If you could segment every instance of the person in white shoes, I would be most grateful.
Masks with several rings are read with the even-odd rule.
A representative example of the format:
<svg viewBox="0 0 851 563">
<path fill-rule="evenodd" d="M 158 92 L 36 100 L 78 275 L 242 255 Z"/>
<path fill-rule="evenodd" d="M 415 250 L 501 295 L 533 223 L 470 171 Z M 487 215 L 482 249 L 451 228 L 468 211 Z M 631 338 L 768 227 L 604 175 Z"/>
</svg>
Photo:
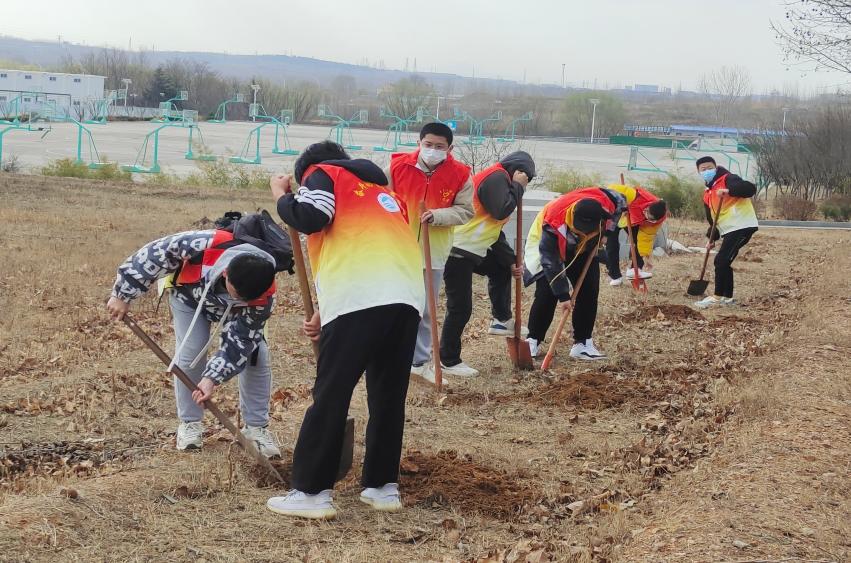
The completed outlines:
<svg viewBox="0 0 851 563">
<path fill-rule="evenodd" d="M 332 491 L 340 461 L 348 410 L 355 387 L 365 374 L 369 420 L 366 427 L 365 452 L 361 480 L 364 490 L 360 498 L 378 510 L 398 510 L 401 506 L 398 481 L 405 421 L 405 405 L 418 329 L 426 299 L 422 273 L 422 254 L 401 202 L 388 188 L 385 173 L 369 160 L 351 159 L 340 145 L 327 141 L 310 145 L 296 161 L 294 169 L 298 192 L 290 193 L 290 176 L 279 176 L 270 181 L 279 214 L 287 224 L 308 235 L 307 243 L 318 299 L 318 312 L 303 325 L 306 336 L 318 341 L 319 353 L 311 406 L 307 408 L 294 450 L 290 485 L 294 490 L 266 501 L 270 511 L 289 516 L 328 519 L 336 517 Z"/>
<path fill-rule="evenodd" d="M 574 342 L 570 352 L 571 357 L 582 360 L 599 360 L 607 358 L 593 343 L 592 334 L 597 314 L 600 274 L 598 258 L 594 256 L 575 302 L 571 299 L 572 285 L 577 282 L 589 254 L 595 252 L 598 237 L 602 236 L 608 222 L 626 207 L 623 196 L 603 188 L 581 188 L 568 193 L 546 204 L 531 225 L 526 241 L 524 264 L 524 284 L 528 286 L 534 283 L 536 288 L 528 319 L 530 351 L 534 357 L 543 351 L 542 343 L 551 324 L 558 304 L 566 315 L 571 312 Z"/>
<path fill-rule="evenodd" d="M 606 243 L 606 264 L 611 286 L 621 286 L 624 280 L 620 270 L 620 242 L 619 237 L 622 230 L 627 230 L 627 220 L 632 227 L 633 243 L 635 245 L 640 279 L 651 278 L 653 243 L 657 232 L 667 218 L 667 203 L 642 187 L 613 184 L 607 188 L 623 195 L 627 203 L 627 212 L 623 213 L 615 228 L 608 232 Z M 636 278 L 631 256 L 627 256 L 630 266 L 625 273 L 626 280 L 631 280 Z"/>
<path fill-rule="evenodd" d="M 702 309 L 723 305 L 733 305 L 734 276 L 732 264 L 742 247 L 747 244 L 758 229 L 758 219 L 751 199 L 756 193 L 756 186 L 723 168 L 717 166 L 713 157 L 705 156 L 697 160 L 697 169 L 706 186 L 703 197 L 706 218 L 710 225 L 707 231 L 707 250 L 713 247 L 719 238 L 723 240 L 714 260 L 715 273 L 714 280 L 714 294 L 694 303 L 695 307 Z M 714 215 L 720 209 L 715 230 L 711 227 Z"/>
<path fill-rule="evenodd" d="M 179 423 L 175 446 L 180 450 L 200 449 L 203 444 L 203 402 L 210 398 L 217 387 L 237 375 L 239 380 L 240 404 L 246 437 L 255 441 L 261 453 L 267 457 L 280 456 L 280 450 L 268 428 L 272 376 L 268 349 L 262 332 L 274 306 L 276 258 L 254 244 L 243 242 L 235 236 L 232 224 L 232 230 L 222 229 L 184 232 L 164 237 L 148 244 L 129 257 L 119 268 L 107 309 L 113 319 L 121 320 L 130 307 L 131 302 L 149 289 L 159 279 L 170 278 L 169 298 L 176 340 L 175 362 L 200 389 L 193 394 L 174 376 L 174 387 Z M 220 346 L 207 361 L 207 350 L 215 337 L 213 327 L 221 328 Z M 243 219 L 256 222 L 258 214 Z"/>
<path fill-rule="evenodd" d="M 522 150 L 506 155 L 498 162 L 472 176 L 474 217 L 466 224 L 455 227 L 453 245 L 445 266 L 444 277 L 446 300 L 446 313 L 441 330 L 440 351 L 443 373 L 449 376 L 470 377 L 477 375 L 477 371 L 462 361 L 462 334 L 473 312 L 473 274 L 487 277 L 492 319 L 488 333 L 497 336 L 514 336 L 514 326 L 511 306 L 512 296 L 512 277 L 515 273 L 515 255 L 502 230 L 522 198 L 528 184 L 537 174 L 532 156 Z"/>
<path fill-rule="evenodd" d="M 464 224 L 473 217 L 472 193 L 473 188 L 469 167 L 453 157 L 453 132 L 446 124 L 438 122 L 431 122 L 424 125 L 419 134 L 418 148 L 415 152 L 393 154 L 390 164 L 384 171 L 388 179 L 388 189 L 392 190 L 406 206 L 410 227 L 422 246 L 422 229 L 429 227 L 432 281 L 435 294 L 439 294 L 445 266 L 453 244 L 453 227 Z M 411 370 L 412 374 L 426 377 L 426 366 L 432 358 L 431 320 L 428 307 L 425 307 L 418 331 L 417 341 Z M 426 211 L 421 214 L 419 207 L 421 202 L 425 204 Z"/>
</svg>

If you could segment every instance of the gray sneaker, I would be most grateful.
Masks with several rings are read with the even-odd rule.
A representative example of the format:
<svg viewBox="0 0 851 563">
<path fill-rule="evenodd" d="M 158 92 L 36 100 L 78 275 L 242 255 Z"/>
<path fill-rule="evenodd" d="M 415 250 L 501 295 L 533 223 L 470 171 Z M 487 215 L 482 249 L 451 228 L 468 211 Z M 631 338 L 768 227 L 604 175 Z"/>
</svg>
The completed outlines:
<svg viewBox="0 0 851 563">
<path fill-rule="evenodd" d="M 263 427 L 259 427 L 245 426 L 242 431 L 246 438 L 254 442 L 262 455 L 267 458 L 281 457 L 281 453 L 273 434 L 269 431 L 267 426 Z"/>
<path fill-rule="evenodd" d="M 204 424 L 199 421 L 194 422 L 181 422 L 178 427 L 176 438 L 176 448 L 179 450 L 195 450 L 200 449 L 203 445 L 203 440 Z"/>
</svg>

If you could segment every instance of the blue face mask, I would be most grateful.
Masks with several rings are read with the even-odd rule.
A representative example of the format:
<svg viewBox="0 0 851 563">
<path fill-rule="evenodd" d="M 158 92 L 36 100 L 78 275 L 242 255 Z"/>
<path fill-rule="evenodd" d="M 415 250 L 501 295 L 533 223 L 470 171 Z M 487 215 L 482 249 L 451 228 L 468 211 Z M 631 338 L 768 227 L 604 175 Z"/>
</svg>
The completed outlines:
<svg viewBox="0 0 851 563">
<path fill-rule="evenodd" d="M 704 182 L 708 184 L 710 182 L 715 178 L 716 174 L 716 169 L 709 169 L 705 170 L 700 173 L 704 181 Z"/>
</svg>

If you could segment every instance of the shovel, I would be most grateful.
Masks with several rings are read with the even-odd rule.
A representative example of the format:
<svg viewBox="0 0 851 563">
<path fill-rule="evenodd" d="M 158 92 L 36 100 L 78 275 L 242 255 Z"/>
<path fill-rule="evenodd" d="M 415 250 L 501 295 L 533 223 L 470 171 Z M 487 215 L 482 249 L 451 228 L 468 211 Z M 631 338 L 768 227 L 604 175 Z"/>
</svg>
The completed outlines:
<svg viewBox="0 0 851 563">
<path fill-rule="evenodd" d="M 245 451 L 251 457 L 273 477 L 282 483 L 287 484 L 283 478 L 267 458 L 260 453 L 254 442 L 246 438 L 233 422 L 219 409 L 212 399 L 208 399 L 204 405 L 222 425 L 228 429 Z M 129 314 L 125 313 L 123 319 L 125 323 L 155 354 L 165 365 L 170 365 L 171 359 L 144 331 Z M 179 366 L 173 365 L 171 371 L 188 389 L 195 391 L 197 387 Z"/>
<path fill-rule="evenodd" d="M 549 347 L 546 355 L 541 367 L 542 371 L 548 370 L 552 362 L 556 347 L 564 328 L 566 322 L 572 313 L 572 309 L 563 314 Z M 601 228 L 597 243 L 594 250 L 590 252 L 571 296 L 571 300 L 574 304 L 585 279 L 587 273 L 593 261 L 597 254 L 603 234 Z"/>
<path fill-rule="evenodd" d="M 506 338 L 508 349 L 508 353 L 514 366 L 522 370 L 530 370 L 534 369 L 534 365 L 530 350 L 528 341 L 521 338 L 522 312 L 522 279 L 515 279 L 515 311 L 514 336 Z M 515 249 L 515 265 L 518 269 L 522 264 L 521 249 L 522 243 L 522 196 L 518 201 L 516 219 L 517 227 Z"/>
<path fill-rule="evenodd" d="M 631 218 L 629 212 L 629 208 L 626 211 L 626 219 L 627 231 L 634 276 L 632 282 L 633 289 L 643 292 L 647 292 L 647 287 L 646 280 L 640 277 L 640 269 L 638 265 L 637 255 L 631 222 Z M 624 174 L 620 175 L 621 184 L 625 186 Z"/>
<path fill-rule="evenodd" d="M 710 252 L 710 246 L 708 243 L 707 245 L 702 268 L 699 279 L 690 281 L 687 291 L 687 294 L 691 296 L 700 296 L 704 294 L 708 286 L 708 281 L 704 279 Z M 724 197 L 723 194 L 719 199 L 718 207 L 714 214 L 712 226 L 710 233 L 710 239 L 716 228 L 718 219 L 723 201 Z"/>
<path fill-rule="evenodd" d="M 293 249 L 293 255 L 303 304 L 305 320 L 311 320 L 315 312 L 312 297 L 306 266 L 307 261 L 302 250 L 300 234 L 294 227 L 287 225 Z M 352 467 L 353 459 L 354 427 L 354 417 L 347 417 L 345 431 L 337 477 L 338 481 L 343 479 Z M 315 358 L 319 362 L 319 346 L 317 341 L 311 340 Z"/>
<path fill-rule="evenodd" d="M 429 224 L 424 222 L 422 229 L 423 253 L 424 257 L 427 299 L 427 303 L 431 320 L 432 352 L 432 361 L 434 370 L 435 386 L 438 393 L 442 393 L 442 370 L 439 352 L 439 341 L 437 321 L 431 257 L 430 247 Z M 426 211 L 425 204 L 421 201 L 419 207 L 420 217 Z"/>
</svg>

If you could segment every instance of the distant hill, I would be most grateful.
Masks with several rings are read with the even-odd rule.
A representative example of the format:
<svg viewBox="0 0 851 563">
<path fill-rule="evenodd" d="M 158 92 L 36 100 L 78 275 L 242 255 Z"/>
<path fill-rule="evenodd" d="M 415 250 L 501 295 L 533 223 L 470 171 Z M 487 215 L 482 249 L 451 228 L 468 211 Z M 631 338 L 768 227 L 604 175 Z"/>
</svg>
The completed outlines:
<svg viewBox="0 0 851 563">
<path fill-rule="evenodd" d="M 414 74 L 421 76 L 440 90 L 449 93 L 463 93 L 475 88 L 494 90 L 534 89 L 541 94 L 556 94 L 563 91 L 556 86 L 531 86 L 512 81 L 482 78 L 476 79 L 448 73 L 408 72 L 396 70 L 389 70 L 304 57 L 281 55 L 240 55 L 205 52 L 159 51 L 145 51 L 145 57 L 150 64 L 154 65 L 178 58 L 206 63 L 224 77 L 232 77 L 243 80 L 258 76 L 281 82 L 285 80 L 304 80 L 317 81 L 323 86 L 329 86 L 335 77 L 345 75 L 355 78 L 359 88 L 377 89 L 383 85 Z M 49 67 L 58 63 L 65 54 L 75 58 L 103 48 L 63 42 L 34 41 L 0 35 L 0 59 Z"/>
</svg>

